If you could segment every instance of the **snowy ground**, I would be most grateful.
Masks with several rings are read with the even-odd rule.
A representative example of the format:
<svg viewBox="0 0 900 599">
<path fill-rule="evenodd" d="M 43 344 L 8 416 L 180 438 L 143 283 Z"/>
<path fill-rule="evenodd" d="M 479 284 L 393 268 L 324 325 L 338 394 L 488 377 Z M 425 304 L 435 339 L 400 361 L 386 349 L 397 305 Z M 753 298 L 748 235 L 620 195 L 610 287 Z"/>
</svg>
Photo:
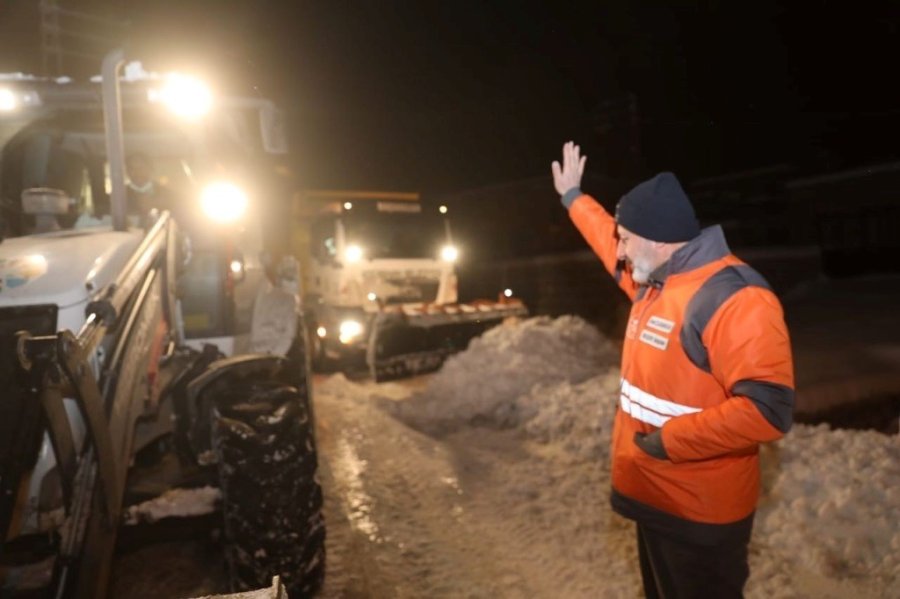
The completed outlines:
<svg viewBox="0 0 900 599">
<path fill-rule="evenodd" d="M 637 597 L 641 595 L 632 524 L 611 513 L 607 501 L 609 485 L 608 445 L 618 386 L 617 351 L 592 328 L 574 317 L 557 319 L 539 318 L 491 331 L 448 362 L 439 374 L 410 383 L 377 385 L 333 376 L 316 388 L 321 450 L 326 457 L 326 486 L 342 503 L 351 528 L 341 532 L 341 546 L 329 543 L 329 561 L 339 565 L 326 584 L 325 597 Z M 797 426 L 782 442 L 764 448 L 764 495 L 757 518 L 751 549 L 751 576 L 746 589 L 747 597 L 895 597 L 900 570 L 900 437 L 868 432 L 831 431 L 826 427 Z"/>
<path fill-rule="evenodd" d="M 633 525 L 609 510 L 609 438 L 618 389 L 618 349 L 577 317 L 537 318 L 491 330 L 433 375 L 389 384 L 347 380 L 344 376 L 317 377 L 314 393 L 328 532 L 328 572 L 322 598 L 505 597 L 588 598 L 641 596 Z M 747 597 L 897 597 L 900 570 L 900 436 L 798 425 L 782 442 L 763 448 L 764 491 L 751 544 L 751 576 L 746 589 Z M 151 547 L 120 558 L 113 596 L 194 596 L 223 590 L 221 564 L 213 542 L 204 541 Z M 169 509 L 172 498 L 136 515 L 145 520 Z"/>
</svg>

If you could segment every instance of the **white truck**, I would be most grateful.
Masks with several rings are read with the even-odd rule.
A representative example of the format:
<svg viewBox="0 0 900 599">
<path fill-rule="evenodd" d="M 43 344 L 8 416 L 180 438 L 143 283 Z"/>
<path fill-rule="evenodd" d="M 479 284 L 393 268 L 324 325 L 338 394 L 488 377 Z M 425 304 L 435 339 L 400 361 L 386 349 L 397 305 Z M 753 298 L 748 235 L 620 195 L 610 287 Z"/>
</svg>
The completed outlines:
<svg viewBox="0 0 900 599">
<path fill-rule="evenodd" d="M 104 597 L 117 531 L 129 492 L 129 473 L 137 458 L 173 446 L 183 479 L 220 487 L 226 558 L 234 590 L 267 587 L 276 575 L 294 597 L 311 596 L 324 577 L 324 535 L 305 342 L 294 263 L 266 257 L 259 228 L 272 173 L 267 167 L 273 154 L 284 150 L 275 108 L 264 100 L 210 95 L 197 81 L 175 76 L 161 78 L 124 65 L 121 52 L 113 52 L 104 60 L 102 77 L 93 83 L 15 75 L 0 76 L 0 380 L 0 582 L 1 596 Z M 179 197 L 169 213 L 128 203 L 124 166 L 126 151 L 152 157 L 159 177 Z"/>
<path fill-rule="evenodd" d="M 301 247 L 297 251 L 303 264 L 306 318 L 314 364 L 322 369 L 336 366 L 348 371 L 365 367 L 378 382 L 437 369 L 449 354 L 465 349 L 471 339 L 507 318 L 524 316 L 528 313 L 522 302 L 499 291 L 496 299 L 458 303 L 456 263 L 461 253 L 453 242 L 446 206 L 427 207 L 416 193 L 357 191 L 309 191 L 301 195 L 297 207 L 304 226 Z"/>
</svg>

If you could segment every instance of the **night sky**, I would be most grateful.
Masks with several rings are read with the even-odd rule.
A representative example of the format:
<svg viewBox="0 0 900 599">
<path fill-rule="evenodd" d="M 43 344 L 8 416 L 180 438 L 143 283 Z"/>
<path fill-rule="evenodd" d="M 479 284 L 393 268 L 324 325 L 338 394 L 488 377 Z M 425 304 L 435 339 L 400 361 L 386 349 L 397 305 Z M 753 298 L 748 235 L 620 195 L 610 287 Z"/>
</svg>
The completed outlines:
<svg viewBox="0 0 900 599">
<path fill-rule="evenodd" d="M 633 176 L 670 168 L 687 180 L 785 163 L 805 172 L 820 172 L 899 158 L 895 140 L 900 136 L 900 90 L 895 82 L 900 2 L 830 2 L 578 2 L 390 0 L 285 2 L 222 0 L 83 0 L 77 6 L 132 20 L 127 36 L 150 65 L 199 64 L 219 79 L 274 98 L 287 112 L 294 151 L 292 164 L 301 187 L 380 188 L 442 193 L 546 175 L 564 140 L 575 138 L 589 155 L 588 170 Z M 25 0 L 0 0 L 0 70 L 34 70 L 39 67 L 36 22 Z"/>
</svg>

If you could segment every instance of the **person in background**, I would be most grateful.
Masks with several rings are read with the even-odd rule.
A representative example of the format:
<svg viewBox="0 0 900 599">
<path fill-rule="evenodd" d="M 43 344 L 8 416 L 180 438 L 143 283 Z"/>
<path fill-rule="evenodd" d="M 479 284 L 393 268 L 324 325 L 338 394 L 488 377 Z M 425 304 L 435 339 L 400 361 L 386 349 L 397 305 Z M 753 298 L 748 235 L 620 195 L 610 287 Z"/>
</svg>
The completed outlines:
<svg viewBox="0 0 900 599">
<path fill-rule="evenodd" d="M 135 153 L 128 156 L 126 160 L 126 166 L 128 177 L 127 190 L 129 214 L 137 215 L 142 219 L 146 218 L 153 209 L 160 211 L 171 209 L 169 197 L 165 190 L 154 180 L 153 163 L 149 156 L 141 153 Z"/>
<path fill-rule="evenodd" d="M 555 188 L 572 221 L 620 287 L 633 302 L 626 330 L 621 367 L 621 387 L 612 438 L 612 510 L 636 522 L 638 553 L 644 591 L 647 598 L 741 597 L 749 572 L 747 553 L 760 485 L 758 445 L 781 438 L 791 427 L 794 401 L 793 359 L 781 304 L 762 276 L 730 252 L 720 225 L 701 230 L 692 205 L 674 174 L 665 172 L 637 185 L 620 199 L 614 216 L 579 188 L 586 160 L 572 141 L 563 146 L 563 161 L 551 164 Z"/>
</svg>

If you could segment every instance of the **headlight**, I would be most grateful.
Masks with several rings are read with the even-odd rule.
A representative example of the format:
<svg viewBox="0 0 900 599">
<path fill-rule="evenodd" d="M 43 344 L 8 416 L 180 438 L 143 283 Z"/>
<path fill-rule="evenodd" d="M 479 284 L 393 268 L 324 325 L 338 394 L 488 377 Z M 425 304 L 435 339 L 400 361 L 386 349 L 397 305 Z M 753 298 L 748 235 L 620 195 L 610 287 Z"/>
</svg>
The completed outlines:
<svg viewBox="0 0 900 599">
<path fill-rule="evenodd" d="M 17 99 L 12 90 L 5 88 L 0 88 L 0 111 L 6 112 L 16 109 L 18 105 Z"/>
<path fill-rule="evenodd" d="M 208 113 L 212 105 L 212 94 L 208 86 L 198 79 L 182 74 L 170 74 L 163 88 L 157 92 L 156 98 L 152 95 L 150 99 L 158 99 L 177 115 L 184 118 L 193 119 L 199 118 Z"/>
<path fill-rule="evenodd" d="M 341 343 L 346 344 L 350 343 L 362 335 L 363 331 L 363 327 L 362 324 L 354 320 L 346 320 L 341 322 L 339 328 L 339 339 Z"/>
<path fill-rule="evenodd" d="M 232 259 L 229 266 L 233 282 L 242 282 L 245 276 L 245 267 L 243 261 L 239 259 Z"/>
<path fill-rule="evenodd" d="M 203 190 L 201 197 L 201 203 L 204 213 L 213 220 L 220 223 L 231 223 L 241 218 L 246 210 L 248 201 L 246 196 L 242 190 L 233 184 L 225 182 L 217 182 L 209 185 Z"/>
<path fill-rule="evenodd" d="M 352 263 L 359 262 L 363 258 L 364 252 L 360 246 L 356 245 L 351 245 L 346 248 L 345 253 L 345 259 L 348 263 Z"/>
<path fill-rule="evenodd" d="M 447 262 L 455 262 L 458 257 L 458 251 L 456 247 L 451 245 L 446 245 L 441 250 L 441 259 Z"/>
<path fill-rule="evenodd" d="M 18 91 L 14 88 L 2 87 L 0 90 L 0 112 L 11 112 L 23 108 L 40 106 L 42 102 L 37 92 L 32 90 Z"/>
</svg>

